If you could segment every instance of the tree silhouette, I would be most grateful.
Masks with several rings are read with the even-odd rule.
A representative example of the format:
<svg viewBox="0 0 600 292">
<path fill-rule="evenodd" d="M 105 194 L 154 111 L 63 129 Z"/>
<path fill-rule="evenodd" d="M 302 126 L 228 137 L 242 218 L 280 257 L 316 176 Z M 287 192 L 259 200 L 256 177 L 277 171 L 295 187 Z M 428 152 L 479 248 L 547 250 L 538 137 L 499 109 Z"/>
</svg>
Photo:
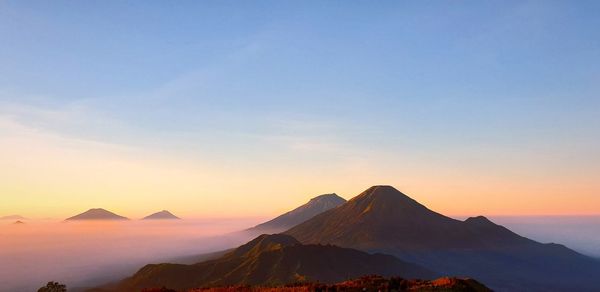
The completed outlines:
<svg viewBox="0 0 600 292">
<path fill-rule="evenodd" d="M 51 281 L 52 282 L 48 282 L 47 285 L 38 289 L 38 292 L 67 292 L 66 285 Z"/>
</svg>

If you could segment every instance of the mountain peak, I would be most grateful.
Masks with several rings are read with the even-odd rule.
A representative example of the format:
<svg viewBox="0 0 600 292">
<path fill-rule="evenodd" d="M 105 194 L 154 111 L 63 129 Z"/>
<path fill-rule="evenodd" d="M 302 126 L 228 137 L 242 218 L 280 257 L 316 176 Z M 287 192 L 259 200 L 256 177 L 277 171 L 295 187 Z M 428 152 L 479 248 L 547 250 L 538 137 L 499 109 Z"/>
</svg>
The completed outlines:
<svg viewBox="0 0 600 292">
<path fill-rule="evenodd" d="M 297 208 L 279 216 L 271 220 L 249 229 L 252 233 L 257 231 L 263 233 L 267 232 L 270 233 L 280 232 L 305 221 L 321 213 L 339 206 L 345 203 L 345 199 L 340 197 L 334 193 L 326 194 L 320 195 L 311 199 L 305 204 Z"/>
<path fill-rule="evenodd" d="M 80 214 L 68 218 L 65 220 L 129 220 L 128 218 L 118 215 L 114 213 L 101 208 L 93 208 Z"/>
<path fill-rule="evenodd" d="M 371 198 L 384 198 L 388 199 L 407 198 L 411 200 L 408 196 L 404 194 L 392 186 L 388 185 L 376 185 L 369 188 L 362 193 L 357 196 L 356 198 L 366 197 Z"/>
<path fill-rule="evenodd" d="M 425 209 L 427 208 L 416 201 L 393 187 L 388 185 L 376 185 L 369 188 L 349 201 L 357 206 L 364 209 L 363 214 L 374 210 L 381 211 L 391 209 L 400 210 Z"/>
<path fill-rule="evenodd" d="M 162 211 L 157 212 L 147 216 L 142 219 L 142 220 L 161 219 L 181 219 L 170 212 L 166 210 L 162 210 Z"/>
<path fill-rule="evenodd" d="M 293 236 L 303 243 L 328 243 L 343 246 L 366 249 L 377 248 L 393 248 L 420 249 L 440 246 L 443 241 L 460 241 L 460 235 L 450 234 L 445 230 L 462 229 L 459 225 L 461 222 L 444 216 L 429 209 L 391 186 L 385 185 L 376 185 L 369 188 L 339 207 L 331 210 L 300 224 L 285 232 L 285 233 Z"/>
<path fill-rule="evenodd" d="M 475 224 L 484 225 L 491 224 L 495 225 L 494 223 L 487 218 L 483 216 L 479 215 L 481 216 L 471 217 L 468 218 L 463 222 L 471 224 Z"/>
<path fill-rule="evenodd" d="M 286 246 L 290 245 L 299 244 L 300 242 L 298 241 L 293 237 L 289 235 L 281 234 L 262 234 L 251 241 L 247 244 L 253 245 L 260 244 L 281 244 Z"/>
<path fill-rule="evenodd" d="M 304 205 L 306 209 L 308 206 L 312 206 L 316 205 L 317 206 L 315 207 L 323 210 L 333 208 L 338 206 L 346 202 L 347 201 L 343 198 L 334 193 L 330 193 L 332 194 L 326 194 L 320 195 L 311 199 L 310 199 L 308 203 Z"/>
<path fill-rule="evenodd" d="M 233 251 L 233 254 L 237 256 L 256 254 L 268 250 L 272 250 L 282 248 L 282 247 L 300 244 L 300 242 L 293 237 L 288 235 L 282 234 L 262 234 L 249 242 L 239 247 Z"/>
<path fill-rule="evenodd" d="M 331 193 L 329 194 L 323 194 L 310 199 L 310 201 L 308 202 L 327 201 L 331 200 L 336 201 L 344 201 L 345 203 L 345 199 L 342 198 L 335 193 Z"/>
</svg>

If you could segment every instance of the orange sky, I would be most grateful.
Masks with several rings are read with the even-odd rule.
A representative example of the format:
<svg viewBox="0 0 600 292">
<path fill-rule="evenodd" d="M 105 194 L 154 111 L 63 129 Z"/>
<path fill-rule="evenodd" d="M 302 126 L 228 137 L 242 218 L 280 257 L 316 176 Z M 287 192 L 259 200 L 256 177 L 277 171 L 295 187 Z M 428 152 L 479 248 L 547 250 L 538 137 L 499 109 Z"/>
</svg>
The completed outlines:
<svg viewBox="0 0 600 292">
<path fill-rule="evenodd" d="M 505 162 L 492 159 L 486 161 L 487 170 L 474 163 L 447 160 L 437 161 L 417 156 L 402 156 L 382 154 L 361 159 L 351 159 L 332 165 L 299 160 L 295 156 L 288 161 L 243 161 L 238 165 L 223 165 L 210 160 L 188 159 L 177 154 L 81 140 L 28 128 L 3 119 L 0 140 L 0 161 L 4 162 L 0 168 L 2 203 L 0 207 L 0 215 L 18 214 L 34 218 L 64 218 L 94 207 L 102 207 L 132 218 L 141 217 L 158 210 L 167 209 L 182 217 L 274 216 L 299 205 L 318 194 L 334 192 L 348 199 L 374 184 L 390 184 L 434 210 L 449 215 L 480 215 L 598 214 L 600 203 L 600 183 L 595 181 L 592 173 L 573 173 L 570 169 L 505 168 Z"/>
<path fill-rule="evenodd" d="M 182 217 L 274 216 L 299 205 L 318 194 L 335 192 L 348 199 L 375 184 L 391 184 L 434 210 L 451 215 L 600 214 L 600 21 L 594 1 L 573 3 L 566 1 L 477 1 L 463 7 L 450 2 L 422 5 L 404 1 L 342 5 L 333 1 L 281 1 L 269 7 L 197 1 L 173 5 L 161 2 L 154 5 L 108 5 L 103 1 L 69 1 L 67 6 L 28 1 L 0 1 L 0 216 L 16 214 L 37 218 L 64 218 L 98 206 L 135 219 L 165 208 Z"/>
<path fill-rule="evenodd" d="M 194 1 L 179 5 L 108 5 L 103 1 L 70 1 L 67 6 L 28 1 L 0 1 L 0 216 L 15 214 L 36 218 L 64 218 L 98 206 L 135 219 L 165 208 L 182 217 L 274 216 L 295 207 L 320 194 L 334 192 L 348 199 L 375 184 L 390 184 L 434 210 L 449 215 L 600 214 L 600 29 L 600 22 L 594 2 L 540 1 L 477 1 L 463 7 L 441 1 L 435 5 L 393 1 L 372 5 L 366 1 L 344 6 L 332 1 L 309 2 L 281 1 L 266 10 L 263 6 Z"/>
</svg>

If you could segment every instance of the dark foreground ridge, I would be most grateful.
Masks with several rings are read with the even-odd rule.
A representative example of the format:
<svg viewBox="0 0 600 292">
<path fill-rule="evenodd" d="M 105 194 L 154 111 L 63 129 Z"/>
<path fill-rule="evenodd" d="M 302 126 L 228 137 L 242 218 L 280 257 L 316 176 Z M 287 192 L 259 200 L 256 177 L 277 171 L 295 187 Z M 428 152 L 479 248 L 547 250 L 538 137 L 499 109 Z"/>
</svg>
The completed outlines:
<svg viewBox="0 0 600 292">
<path fill-rule="evenodd" d="M 387 276 L 400 276 L 407 278 L 431 279 L 440 276 L 435 273 L 416 265 L 402 261 L 392 256 L 380 254 L 370 254 L 357 250 L 327 245 L 304 245 L 289 235 L 277 234 L 273 235 L 262 235 L 219 258 L 191 265 L 171 264 L 148 264 L 132 276 L 111 287 L 107 286 L 92 291 L 139 291 L 144 288 L 163 287 L 179 290 L 186 290 L 199 287 L 211 287 L 236 285 L 269 286 L 279 286 L 291 283 L 335 283 L 369 274 L 377 274 Z"/>
<path fill-rule="evenodd" d="M 475 280 L 467 278 L 452 278 L 446 277 L 433 280 L 409 280 L 398 277 L 387 278 L 379 276 L 366 276 L 358 279 L 350 280 L 334 284 L 303 283 L 299 283 L 276 287 L 244 286 L 236 286 L 205 288 L 197 288 L 186 291 L 189 292 L 231 292 L 235 291 L 256 292 L 261 292 L 265 291 L 274 292 L 301 292 L 324 291 L 346 291 L 351 292 L 374 291 L 434 291 L 457 292 L 489 292 L 491 290 Z M 167 288 L 142 289 L 143 292 L 178 292 L 175 290 L 171 290 Z"/>
</svg>

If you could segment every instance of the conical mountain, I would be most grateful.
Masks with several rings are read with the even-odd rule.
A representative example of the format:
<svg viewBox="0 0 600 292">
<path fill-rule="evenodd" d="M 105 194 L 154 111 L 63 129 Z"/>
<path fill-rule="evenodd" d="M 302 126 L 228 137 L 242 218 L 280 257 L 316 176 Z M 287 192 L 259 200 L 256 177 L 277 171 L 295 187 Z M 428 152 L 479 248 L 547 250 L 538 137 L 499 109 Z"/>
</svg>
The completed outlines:
<svg viewBox="0 0 600 292">
<path fill-rule="evenodd" d="M 118 215 L 114 213 L 101 208 L 94 208 L 79 214 L 65 219 L 69 221 L 82 220 L 129 220 L 128 218 Z"/>
<path fill-rule="evenodd" d="M 258 233 L 274 233 L 284 231 L 317 215 L 323 212 L 334 208 L 344 204 L 346 200 L 334 193 L 330 194 L 324 194 L 313 198 L 307 203 L 273 219 L 249 229 L 247 231 Z"/>
<path fill-rule="evenodd" d="M 517 244 L 529 241 L 501 227 L 480 230 L 462 222 L 445 216 L 430 210 L 416 201 L 390 186 L 373 186 L 336 209 L 324 213 L 285 232 L 295 237 L 304 243 L 327 243 L 365 249 L 397 248 L 406 249 L 457 248 L 479 247 L 488 245 L 493 246 L 506 243 Z M 493 240 L 482 237 L 481 231 L 492 234 Z"/>
<path fill-rule="evenodd" d="M 294 237 L 304 244 L 331 244 L 373 252 L 382 252 L 391 254 L 447 275 L 472 277 L 497 290 L 526 290 L 535 291 L 568 289 L 572 283 L 577 283 L 581 291 L 600 286 L 600 278 L 593 276 L 600 273 L 600 263 L 563 246 L 555 244 L 544 244 L 528 239 L 492 222 L 483 216 L 470 218 L 464 221 L 455 220 L 430 210 L 391 186 L 373 186 L 339 207 L 322 213 L 292 228 L 284 233 Z"/>
<path fill-rule="evenodd" d="M 117 287 L 113 287 L 112 291 L 139 291 L 145 288 L 158 287 L 167 287 L 171 289 L 184 290 L 199 287 L 238 285 L 282 285 L 306 281 L 310 282 L 333 283 L 342 281 L 350 278 L 373 274 L 388 276 L 401 276 L 405 278 L 432 278 L 438 275 L 417 265 L 404 262 L 392 256 L 379 254 L 370 254 L 356 250 L 333 246 L 313 245 L 303 245 L 291 236 L 280 234 L 261 235 L 220 258 L 192 265 L 168 264 L 154 264 L 145 266 L 131 277 L 122 281 Z"/>
<path fill-rule="evenodd" d="M 181 219 L 170 212 L 166 210 L 161 210 L 163 211 L 156 212 L 141 219 L 144 220 L 164 220 Z"/>
</svg>

